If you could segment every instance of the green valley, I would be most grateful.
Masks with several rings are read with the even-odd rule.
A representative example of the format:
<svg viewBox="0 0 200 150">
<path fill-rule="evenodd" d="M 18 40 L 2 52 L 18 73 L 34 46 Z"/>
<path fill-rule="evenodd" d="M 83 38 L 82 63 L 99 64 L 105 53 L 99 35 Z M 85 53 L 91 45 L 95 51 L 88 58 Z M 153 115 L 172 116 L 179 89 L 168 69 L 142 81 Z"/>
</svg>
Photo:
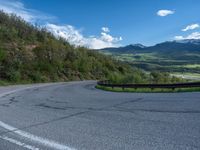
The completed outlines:
<svg viewBox="0 0 200 150">
<path fill-rule="evenodd" d="M 173 46 L 175 42 L 167 42 L 165 43 L 161 43 L 160 45 L 156 45 L 151 47 L 140 48 L 136 46 L 126 46 L 130 48 L 128 50 L 123 47 L 117 49 L 115 48 L 109 48 L 100 50 L 100 52 L 105 54 L 122 61 L 126 62 L 132 66 L 142 69 L 147 72 L 154 71 L 167 72 L 171 74 L 176 76 L 194 80 L 200 80 L 200 44 L 184 43 L 179 43 L 174 46 L 170 49 L 169 48 L 172 44 Z M 189 50 L 187 45 L 192 46 Z"/>
</svg>

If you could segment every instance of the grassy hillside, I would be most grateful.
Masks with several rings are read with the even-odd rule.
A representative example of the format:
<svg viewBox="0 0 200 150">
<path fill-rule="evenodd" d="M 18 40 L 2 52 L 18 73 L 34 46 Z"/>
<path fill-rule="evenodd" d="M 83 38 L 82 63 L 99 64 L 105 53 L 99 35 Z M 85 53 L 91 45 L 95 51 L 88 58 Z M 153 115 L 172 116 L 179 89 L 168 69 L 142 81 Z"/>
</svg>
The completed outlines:
<svg viewBox="0 0 200 150">
<path fill-rule="evenodd" d="M 26 22 L 20 18 L 14 15 L 10 15 L 0 12 L 0 85 L 6 82 L 11 83 L 23 83 L 42 82 L 63 81 L 95 79 L 107 79 L 117 83 L 138 83 L 159 82 L 163 83 L 170 82 L 181 82 L 180 78 L 171 77 L 167 74 L 162 74 L 158 72 L 157 73 L 147 74 L 140 70 L 120 61 L 113 59 L 109 56 L 101 54 L 94 50 L 90 50 L 83 47 L 76 47 L 70 44 L 63 39 L 59 39 L 55 37 L 45 29 L 34 26 Z"/>
<path fill-rule="evenodd" d="M 81 47 L 74 47 L 64 40 L 55 38 L 52 34 L 43 29 L 34 26 L 26 22 L 20 18 L 14 15 L 10 15 L 0 12 L 0 82 L 11 82 L 15 83 L 30 82 L 38 82 L 61 81 L 77 80 L 92 79 L 104 79 L 108 78 L 114 74 L 118 76 L 127 76 L 125 75 L 131 73 L 135 71 L 125 64 L 114 60 L 107 56 L 105 56 L 94 51 Z"/>
</svg>

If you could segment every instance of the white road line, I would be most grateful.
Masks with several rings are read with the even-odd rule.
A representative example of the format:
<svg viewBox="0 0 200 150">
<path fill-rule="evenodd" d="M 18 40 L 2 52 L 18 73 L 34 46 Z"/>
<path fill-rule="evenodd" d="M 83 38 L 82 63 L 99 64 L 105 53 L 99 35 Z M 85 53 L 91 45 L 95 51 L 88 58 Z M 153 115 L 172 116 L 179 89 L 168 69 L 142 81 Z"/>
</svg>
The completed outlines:
<svg viewBox="0 0 200 150">
<path fill-rule="evenodd" d="M 34 135 L 23 131 L 9 125 L 1 121 L 0 122 L 0 127 L 4 127 L 3 128 L 8 130 L 20 136 L 28 139 L 35 142 L 39 143 L 48 147 L 49 147 L 60 150 L 74 150 L 74 149 L 69 147 L 56 142 L 51 140 L 48 140 L 44 138 L 40 137 Z"/>
<path fill-rule="evenodd" d="M 38 150 L 40 149 L 33 146 L 29 145 L 26 144 L 11 138 L 4 136 L 0 136 L 0 140 L 1 139 L 5 140 L 9 142 L 17 145 L 25 148 L 29 150 Z"/>
<path fill-rule="evenodd" d="M 75 149 L 65 145 L 59 143 L 52 140 L 50 140 L 34 135 L 23 131 L 18 129 L 1 121 L 0 122 L 0 127 L 4 127 L 3 128 L 8 130 L 18 135 L 34 142 L 36 142 L 48 147 L 59 150 L 75 150 Z M 8 94 L 10 94 L 21 91 L 27 89 L 38 87 L 42 87 L 40 86 L 35 86 L 33 87 L 29 87 L 16 90 L 15 90 L 1 94 L 0 93 L 0 97 L 2 97 Z M 19 146 L 19 143 L 18 144 Z"/>
</svg>

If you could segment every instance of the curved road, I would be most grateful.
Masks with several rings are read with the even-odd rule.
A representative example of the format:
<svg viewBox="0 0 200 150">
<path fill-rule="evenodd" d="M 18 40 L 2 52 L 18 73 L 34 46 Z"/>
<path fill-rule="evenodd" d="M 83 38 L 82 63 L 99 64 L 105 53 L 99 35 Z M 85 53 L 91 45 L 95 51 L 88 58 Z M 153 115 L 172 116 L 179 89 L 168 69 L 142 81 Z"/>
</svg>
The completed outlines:
<svg viewBox="0 0 200 150">
<path fill-rule="evenodd" d="M 76 82 L 49 84 L 30 85 L 22 86 L 0 87 L 0 149 L 5 150 L 34 150 L 43 149 L 52 150 L 56 149 L 79 150 L 200 150 L 200 93 L 162 93 L 158 94 L 126 93 L 115 93 L 103 91 L 94 88 L 96 81 L 85 81 L 81 82 Z"/>
</svg>

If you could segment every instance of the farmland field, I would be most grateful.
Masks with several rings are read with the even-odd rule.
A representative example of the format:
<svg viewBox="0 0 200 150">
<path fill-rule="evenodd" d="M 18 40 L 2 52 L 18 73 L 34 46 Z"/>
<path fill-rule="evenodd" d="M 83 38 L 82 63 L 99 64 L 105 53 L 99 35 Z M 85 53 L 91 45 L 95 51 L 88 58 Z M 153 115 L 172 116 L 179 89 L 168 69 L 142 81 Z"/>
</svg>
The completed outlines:
<svg viewBox="0 0 200 150">
<path fill-rule="evenodd" d="M 131 53 L 115 53 L 103 51 L 103 53 L 112 57 L 113 57 L 118 60 L 126 62 L 131 65 L 131 66 L 140 68 L 148 72 L 150 71 L 154 71 L 169 72 L 173 75 L 187 79 L 196 80 L 200 80 L 200 53 L 185 53 L 177 55 L 178 54 L 168 54 L 152 52 L 146 53 L 139 52 Z"/>
</svg>

